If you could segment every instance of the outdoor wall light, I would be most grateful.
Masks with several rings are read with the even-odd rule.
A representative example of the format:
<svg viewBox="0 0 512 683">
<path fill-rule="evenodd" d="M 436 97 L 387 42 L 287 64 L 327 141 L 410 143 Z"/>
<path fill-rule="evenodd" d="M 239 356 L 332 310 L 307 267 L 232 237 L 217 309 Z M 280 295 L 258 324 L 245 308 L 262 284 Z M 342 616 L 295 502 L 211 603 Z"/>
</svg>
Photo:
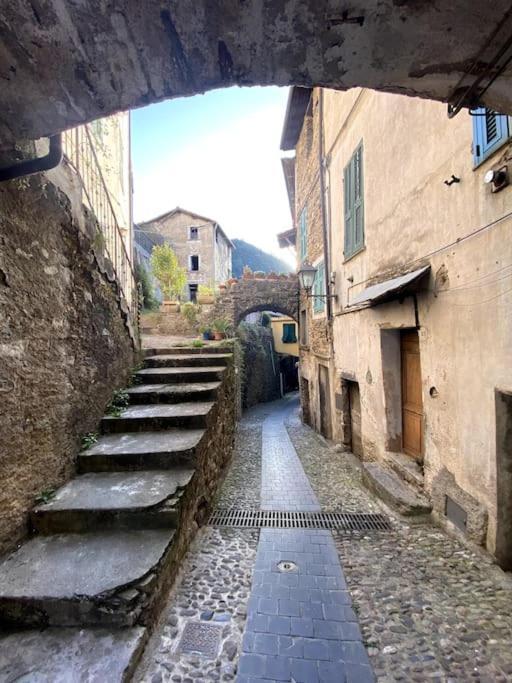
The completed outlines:
<svg viewBox="0 0 512 683">
<path fill-rule="evenodd" d="M 311 293 L 317 274 L 317 269 L 305 260 L 298 272 L 300 288 L 304 290 L 307 297 L 312 297 L 326 299 L 331 298 L 335 299 L 338 296 L 334 294 L 313 294 Z"/>
</svg>

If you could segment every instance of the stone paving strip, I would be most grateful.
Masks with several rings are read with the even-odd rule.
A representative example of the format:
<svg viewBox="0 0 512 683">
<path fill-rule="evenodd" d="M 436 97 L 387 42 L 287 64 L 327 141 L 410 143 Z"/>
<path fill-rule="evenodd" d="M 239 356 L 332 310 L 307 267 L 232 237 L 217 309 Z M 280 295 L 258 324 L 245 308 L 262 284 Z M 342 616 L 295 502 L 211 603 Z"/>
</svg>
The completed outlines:
<svg viewBox="0 0 512 683">
<path fill-rule="evenodd" d="M 238 664 L 237 683 L 257 683 L 267 681 L 287 681 L 297 683 L 368 683 L 374 680 L 367 653 L 361 641 L 361 635 L 330 531 L 298 529 L 261 529 L 250 597 L 248 605 L 248 617 L 243 643 L 243 651 Z M 320 511 L 320 506 L 301 465 L 284 424 L 293 404 L 282 404 L 263 422 L 262 445 L 262 482 L 261 509 Z"/>
<path fill-rule="evenodd" d="M 243 653 L 239 661 L 237 683 L 255 683 L 261 681 L 293 681 L 297 683 L 315 683 L 319 681 L 335 683 L 370 683 L 374 680 L 355 614 L 351 608 L 351 601 L 330 532 L 320 530 L 262 529 L 253 575 L 253 583 L 248 608 L 248 618 L 243 643 Z"/>
</svg>

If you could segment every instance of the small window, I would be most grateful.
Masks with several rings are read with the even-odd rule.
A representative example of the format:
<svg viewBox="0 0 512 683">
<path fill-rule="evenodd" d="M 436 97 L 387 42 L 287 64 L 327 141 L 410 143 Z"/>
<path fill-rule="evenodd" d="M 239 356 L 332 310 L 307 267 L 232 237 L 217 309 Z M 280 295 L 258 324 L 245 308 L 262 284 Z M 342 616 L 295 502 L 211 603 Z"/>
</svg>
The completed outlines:
<svg viewBox="0 0 512 683">
<path fill-rule="evenodd" d="M 190 257 L 190 270 L 193 271 L 199 271 L 199 256 L 197 255 L 193 255 L 191 256 Z"/>
<path fill-rule="evenodd" d="M 295 323 L 284 323 L 283 326 L 282 342 L 285 344 L 292 344 L 297 343 L 296 328 Z"/>
<path fill-rule="evenodd" d="M 473 129 L 473 157 L 475 166 L 479 164 L 495 152 L 510 137 L 508 116 L 499 114 L 487 108 L 479 108 L 472 111 Z"/>
<path fill-rule="evenodd" d="M 189 287 L 189 299 L 190 301 L 195 303 L 197 301 L 197 297 L 198 285 L 196 284 L 189 284 L 188 289 Z"/>
<path fill-rule="evenodd" d="M 305 260 L 307 255 L 307 205 L 302 210 L 300 215 L 299 224 L 300 244 L 300 248 L 299 253 L 301 262 Z"/>
<path fill-rule="evenodd" d="M 197 240 L 198 238 L 198 227 L 190 227 L 189 230 L 189 239 L 192 240 Z"/>
<path fill-rule="evenodd" d="M 325 268 L 323 260 L 317 266 L 317 271 L 313 287 L 313 309 L 314 313 L 322 313 L 325 308 L 325 298 L 322 296 L 325 295 Z"/>
<path fill-rule="evenodd" d="M 299 324 L 300 338 L 300 342 L 302 346 L 307 346 L 308 342 L 307 314 L 306 309 L 301 309 L 300 314 Z"/>
<path fill-rule="evenodd" d="M 344 169 L 344 256 L 346 260 L 360 250 L 364 245 L 364 197 L 363 174 L 363 147 L 361 143 L 354 153 L 350 161 Z"/>
</svg>

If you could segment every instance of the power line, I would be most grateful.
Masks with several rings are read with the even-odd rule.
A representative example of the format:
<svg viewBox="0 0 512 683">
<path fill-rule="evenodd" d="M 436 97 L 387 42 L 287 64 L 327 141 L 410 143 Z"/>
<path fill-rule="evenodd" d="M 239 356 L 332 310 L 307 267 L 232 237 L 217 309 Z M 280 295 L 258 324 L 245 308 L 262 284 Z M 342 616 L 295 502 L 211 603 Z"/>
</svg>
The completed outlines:
<svg viewBox="0 0 512 683">
<path fill-rule="evenodd" d="M 455 240 L 452 242 L 415 259 L 404 264 L 402 268 L 406 268 L 425 259 L 441 253 L 446 250 L 458 245 L 501 222 L 506 219 L 512 217 L 512 211 L 485 225 L 478 228 L 464 236 Z M 348 287 L 348 291 L 361 284 L 364 284 L 369 281 L 374 279 L 375 275 L 352 284 Z"/>
</svg>

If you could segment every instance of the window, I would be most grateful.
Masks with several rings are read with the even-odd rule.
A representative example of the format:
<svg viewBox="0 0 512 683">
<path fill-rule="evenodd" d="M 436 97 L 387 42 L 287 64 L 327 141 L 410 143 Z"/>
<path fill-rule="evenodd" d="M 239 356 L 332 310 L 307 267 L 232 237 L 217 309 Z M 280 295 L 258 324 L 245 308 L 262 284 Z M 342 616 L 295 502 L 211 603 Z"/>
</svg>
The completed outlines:
<svg viewBox="0 0 512 683">
<path fill-rule="evenodd" d="M 196 284 L 190 284 L 188 285 L 189 291 L 189 299 L 190 301 L 195 303 L 197 301 L 197 297 L 198 285 Z"/>
<path fill-rule="evenodd" d="M 300 338 L 300 342 L 302 346 L 307 346 L 308 342 L 307 314 L 306 309 L 301 309 L 300 313 L 299 324 Z"/>
<path fill-rule="evenodd" d="M 364 205 L 363 166 L 363 147 L 361 142 L 344 170 L 344 256 L 346 260 L 364 247 Z"/>
<path fill-rule="evenodd" d="M 325 295 L 325 267 L 323 261 L 317 264 L 317 271 L 313 287 L 313 309 L 314 313 L 320 313 L 324 311 L 325 307 L 325 299 L 317 295 Z"/>
<path fill-rule="evenodd" d="M 508 117 L 497 113 L 485 108 L 479 108 L 472 111 L 473 127 L 473 157 L 475 166 L 479 164 L 491 155 L 509 138 L 509 124 Z"/>
<path fill-rule="evenodd" d="M 192 240 L 197 240 L 198 238 L 198 227 L 190 227 L 189 230 L 189 239 Z"/>
<path fill-rule="evenodd" d="M 295 323 L 284 323 L 283 326 L 282 342 L 285 344 L 291 343 L 297 343 L 296 328 Z"/>
<path fill-rule="evenodd" d="M 193 271 L 199 271 L 199 256 L 197 255 L 191 255 L 190 258 L 190 270 Z"/>
<path fill-rule="evenodd" d="M 299 251 L 300 260 L 301 262 L 305 260 L 307 253 L 307 206 L 305 206 L 302 211 L 300 215 L 299 224 L 300 246 Z"/>
</svg>

